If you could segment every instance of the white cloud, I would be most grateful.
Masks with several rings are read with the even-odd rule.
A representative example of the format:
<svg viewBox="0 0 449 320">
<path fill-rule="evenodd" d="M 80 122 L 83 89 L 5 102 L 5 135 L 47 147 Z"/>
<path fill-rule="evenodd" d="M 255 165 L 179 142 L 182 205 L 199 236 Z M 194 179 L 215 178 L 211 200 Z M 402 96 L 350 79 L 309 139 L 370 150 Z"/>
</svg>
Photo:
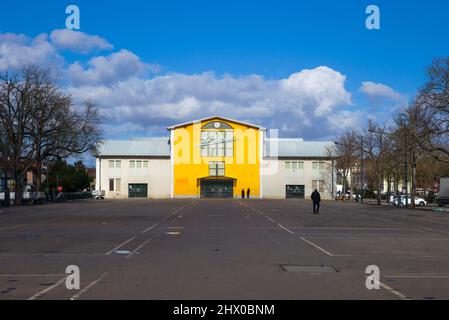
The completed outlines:
<svg viewBox="0 0 449 320">
<path fill-rule="evenodd" d="M 68 71 L 69 80 L 74 86 L 91 85 L 109 85 L 116 82 L 127 79 L 131 77 L 144 75 L 147 71 L 152 69 L 153 66 L 143 63 L 138 56 L 129 51 L 123 49 L 118 52 L 114 52 L 108 56 L 98 56 L 88 61 L 88 67 L 84 68 L 81 64 L 77 62 L 70 65 Z"/>
<path fill-rule="evenodd" d="M 66 49 L 79 52 L 89 52 L 102 49 L 112 49 L 111 45 L 104 39 L 78 32 L 68 32 L 64 30 L 54 30 L 51 35 L 51 42 L 45 33 L 32 39 L 24 35 L 8 34 L 0 34 L 0 71 L 21 67 L 31 63 L 43 66 L 50 66 L 65 78 L 66 88 L 78 102 L 89 99 L 97 103 L 102 109 L 108 134 L 120 136 L 128 132 L 142 133 L 154 130 L 161 130 L 171 124 L 213 115 L 225 116 L 263 125 L 269 128 L 279 128 L 285 135 L 317 139 L 333 135 L 338 131 L 355 124 L 358 117 L 363 115 L 355 110 L 350 112 L 346 107 L 352 105 L 351 94 L 345 88 L 346 76 L 328 67 L 323 66 L 312 69 L 301 70 L 283 79 L 267 79 L 259 75 L 232 76 L 227 74 L 218 76 L 211 72 L 196 74 L 171 73 L 162 75 L 154 75 L 160 68 L 156 65 L 147 64 L 132 52 L 123 49 L 109 54 L 92 57 L 86 62 L 74 62 L 64 68 L 64 59 L 57 50 Z M 364 92 L 374 95 L 373 87 L 384 90 L 384 95 L 394 96 L 391 92 L 376 84 L 367 82 L 362 85 Z"/>
<path fill-rule="evenodd" d="M 319 67 L 311 70 L 303 70 L 300 72 L 293 74 L 287 79 L 281 81 L 281 85 L 286 92 L 290 93 L 296 98 L 295 102 L 301 101 L 304 104 L 310 104 L 315 106 L 314 110 L 315 116 L 322 116 L 328 114 L 338 105 L 351 103 L 351 94 L 347 92 L 344 86 L 346 78 L 340 73 L 328 67 Z"/>
<path fill-rule="evenodd" d="M 396 101 L 401 100 L 403 100 L 405 97 L 401 94 L 395 91 L 395 90 L 388 86 L 383 84 L 377 83 L 370 81 L 364 81 L 366 82 L 362 82 L 362 84 L 360 88 L 360 91 L 367 95 L 370 99 L 387 99 Z"/>
<path fill-rule="evenodd" d="M 55 70 L 62 67 L 64 59 L 59 54 L 48 40 L 48 36 L 45 34 L 40 34 L 33 39 L 22 34 L 4 33 L 6 34 L 0 34 L 0 71 L 17 70 L 29 64 L 33 64 Z"/>
<path fill-rule="evenodd" d="M 296 73 L 285 79 L 275 80 L 268 80 L 258 75 L 252 75 L 237 77 L 226 75 L 219 77 L 209 72 L 191 75 L 175 73 L 145 79 L 133 76 L 113 83 L 104 84 L 104 79 L 98 82 L 98 77 L 89 74 L 95 67 L 90 71 L 83 70 L 90 75 L 84 78 L 83 85 L 73 86 L 68 90 L 79 100 L 91 99 L 103 108 L 103 113 L 109 123 L 119 126 L 125 122 L 138 124 L 144 127 L 167 125 L 212 115 L 220 115 L 258 123 L 274 128 L 288 128 L 288 134 L 299 136 L 315 136 L 332 130 L 331 126 L 338 125 L 335 121 L 331 122 L 329 117 L 341 107 L 351 105 L 351 95 L 345 88 L 345 76 L 327 67 L 321 67 Z M 319 122 L 320 126 L 314 127 L 313 124 Z M 118 77 L 108 76 L 115 79 Z"/>
<path fill-rule="evenodd" d="M 92 51 L 99 50 L 110 50 L 114 47 L 105 39 L 95 35 L 90 35 L 83 32 L 66 29 L 58 29 L 51 32 L 50 38 L 54 46 L 58 49 L 64 49 L 72 51 L 86 54 Z"/>
</svg>

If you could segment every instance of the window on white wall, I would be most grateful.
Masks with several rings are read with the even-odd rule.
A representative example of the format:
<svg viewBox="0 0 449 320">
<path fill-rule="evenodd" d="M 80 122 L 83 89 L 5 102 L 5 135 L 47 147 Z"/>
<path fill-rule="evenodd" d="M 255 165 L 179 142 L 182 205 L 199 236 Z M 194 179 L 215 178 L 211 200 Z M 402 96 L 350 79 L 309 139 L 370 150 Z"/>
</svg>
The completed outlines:
<svg viewBox="0 0 449 320">
<path fill-rule="evenodd" d="M 299 170 L 303 170 L 304 168 L 304 162 L 300 161 L 286 161 L 285 164 L 285 169 L 294 171 Z"/>
<path fill-rule="evenodd" d="M 320 162 L 312 162 L 312 168 L 313 170 L 322 171 L 325 169 L 325 165 L 326 163 L 322 161 Z"/>
<path fill-rule="evenodd" d="M 121 160 L 110 160 L 108 161 L 109 165 L 109 168 L 113 169 L 115 168 L 120 169 L 121 167 Z"/>
<path fill-rule="evenodd" d="M 108 160 L 109 176 L 121 176 L 121 169 L 122 165 L 121 160 Z"/>
<path fill-rule="evenodd" d="M 147 160 L 130 160 L 129 165 L 129 170 L 130 170 L 129 174 L 130 176 L 139 177 L 144 177 L 149 175 L 149 170 L 148 172 L 149 166 L 149 161 Z"/>
<path fill-rule="evenodd" d="M 119 178 L 110 178 L 109 181 L 109 191 L 112 192 L 121 192 L 121 179 Z"/>
<path fill-rule="evenodd" d="M 313 190 L 317 189 L 320 193 L 324 192 L 324 188 L 325 184 L 324 185 L 324 180 L 313 180 L 312 183 L 312 188 Z"/>
</svg>

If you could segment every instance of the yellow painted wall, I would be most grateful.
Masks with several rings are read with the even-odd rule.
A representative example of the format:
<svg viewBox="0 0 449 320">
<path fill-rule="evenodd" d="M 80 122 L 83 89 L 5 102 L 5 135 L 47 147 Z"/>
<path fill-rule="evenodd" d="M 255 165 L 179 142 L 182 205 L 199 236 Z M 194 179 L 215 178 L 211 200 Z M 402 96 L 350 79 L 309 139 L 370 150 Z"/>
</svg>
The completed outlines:
<svg viewBox="0 0 449 320">
<path fill-rule="evenodd" d="M 241 189 L 251 188 L 251 197 L 260 197 L 260 191 L 259 129 L 219 118 L 212 118 L 205 121 L 195 123 L 180 127 L 174 129 L 174 139 L 173 143 L 174 151 L 174 174 L 174 197 L 200 197 L 200 186 L 196 179 L 209 176 L 209 162 L 214 161 L 225 161 L 225 176 L 229 178 L 233 178 L 237 179 L 234 189 L 234 197 L 241 197 Z M 208 123 L 218 121 L 229 124 L 234 130 L 234 150 L 233 157 L 202 157 L 200 145 L 201 141 L 201 128 Z"/>
</svg>

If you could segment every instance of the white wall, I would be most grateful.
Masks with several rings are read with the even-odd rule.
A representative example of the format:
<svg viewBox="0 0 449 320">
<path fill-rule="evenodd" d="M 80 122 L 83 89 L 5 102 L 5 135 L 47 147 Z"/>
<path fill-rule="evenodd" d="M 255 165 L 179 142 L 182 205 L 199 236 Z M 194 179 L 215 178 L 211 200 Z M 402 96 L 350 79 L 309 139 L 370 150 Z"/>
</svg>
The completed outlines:
<svg viewBox="0 0 449 320">
<path fill-rule="evenodd" d="M 97 174 L 100 175 L 101 172 L 101 185 L 99 185 L 99 189 L 105 191 L 106 198 L 128 198 L 128 185 L 130 184 L 137 183 L 148 184 L 148 198 L 170 198 L 170 159 L 156 159 L 134 158 L 124 159 L 110 157 L 112 158 L 102 158 L 101 160 L 100 167 L 97 167 Z M 131 176 L 129 164 L 130 160 L 149 160 L 149 165 L 146 174 L 139 176 Z M 121 192 L 109 192 L 109 178 L 121 178 Z M 121 160 L 121 169 L 109 169 L 108 160 Z M 97 176 L 97 181 L 100 181 L 100 180 Z"/>
<path fill-rule="evenodd" d="M 264 198 L 283 199 L 286 197 L 286 185 L 305 185 L 305 199 L 309 199 L 312 192 L 312 180 L 324 180 L 325 182 L 324 192 L 320 193 L 323 199 L 331 199 L 332 187 L 331 162 L 326 162 L 326 170 L 320 171 L 312 169 L 312 163 L 319 160 L 288 160 L 268 159 L 264 159 L 264 166 L 276 167 L 276 161 L 277 163 L 277 170 L 271 175 L 263 175 L 262 180 L 264 188 Z M 300 161 L 304 162 L 304 169 L 285 169 L 285 161 Z M 334 191 L 335 189 L 335 172 L 334 174 Z"/>
</svg>

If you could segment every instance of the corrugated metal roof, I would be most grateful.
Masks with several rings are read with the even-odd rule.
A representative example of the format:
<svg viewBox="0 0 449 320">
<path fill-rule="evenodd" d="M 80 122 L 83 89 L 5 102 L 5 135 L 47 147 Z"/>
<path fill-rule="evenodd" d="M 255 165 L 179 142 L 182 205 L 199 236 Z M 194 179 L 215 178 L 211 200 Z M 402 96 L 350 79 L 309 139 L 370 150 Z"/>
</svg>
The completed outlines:
<svg viewBox="0 0 449 320">
<path fill-rule="evenodd" d="M 290 158 L 296 158 L 294 157 L 303 158 L 315 158 L 329 157 L 327 149 L 333 145 L 333 141 L 305 141 L 302 139 L 266 139 L 265 157 L 269 157 Z M 277 145 L 277 155 L 276 152 L 276 143 Z"/>
<path fill-rule="evenodd" d="M 100 146 L 98 156 L 138 156 L 161 157 L 170 157 L 170 147 L 168 138 L 163 137 L 159 138 L 142 138 L 127 140 L 107 140 Z M 333 145 L 333 141 L 305 141 L 302 139 L 266 139 L 264 157 L 294 158 L 329 158 L 327 148 Z M 276 152 L 276 141 L 277 143 L 277 155 Z"/>
<path fill-rule="evenodd" d="M 135 156 L 170 157 L 170 147 L 168 138 L 163 137 L 161 138 L 142 138 L 127 140 L 108 140 L 103 143 L 99 148 L 98 153 L 99 156 Z"/>
</svg>

